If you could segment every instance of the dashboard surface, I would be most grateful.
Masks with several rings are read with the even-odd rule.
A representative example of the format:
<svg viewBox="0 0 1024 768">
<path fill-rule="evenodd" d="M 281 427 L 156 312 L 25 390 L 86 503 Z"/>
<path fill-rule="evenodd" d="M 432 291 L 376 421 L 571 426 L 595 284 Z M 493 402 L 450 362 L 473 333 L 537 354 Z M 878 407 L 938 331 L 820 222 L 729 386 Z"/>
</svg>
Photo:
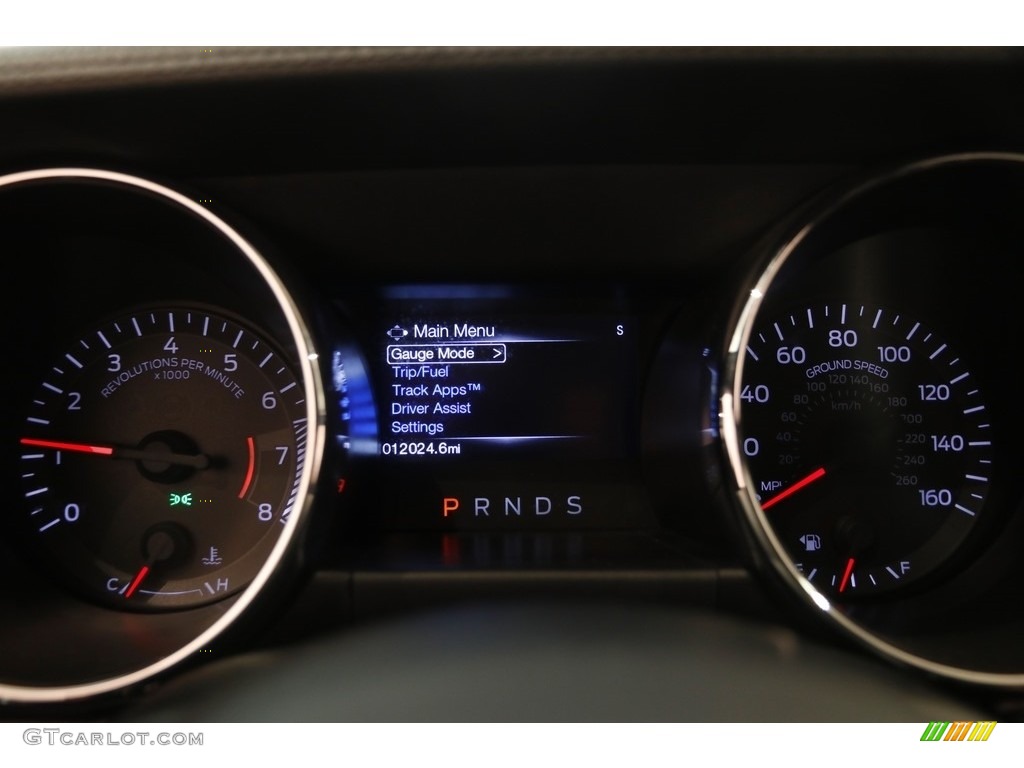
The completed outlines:
<svg viewBox="0 0 1024 768">
<path fill-rule="evenodd" d="M 250 49 L 18 49 L 0 54 L 0 212 L 12 273 L 3 310 L 17 367 L 5 430 L 5 483 L 19 503 L 4 524 L 0 696 L 11 719 L 45 714 L 161 720 L 876 720 L 1017 718 L 1024 677 L 1022 605 L 1013 572 L 1023 534 L 1015 439 L 1021 419 L 1006 357 L 1024 330 L 1012 311 L 1024 159 L 1024 107 L 1017 96 L 1024 59 L 1009 50 L 461 49 Z M 812 506 L 781 522 L 767 510 L 796 492 Z M 822 703 L 837 684 L 852 692 L 845 702 Z"/>
</svg>

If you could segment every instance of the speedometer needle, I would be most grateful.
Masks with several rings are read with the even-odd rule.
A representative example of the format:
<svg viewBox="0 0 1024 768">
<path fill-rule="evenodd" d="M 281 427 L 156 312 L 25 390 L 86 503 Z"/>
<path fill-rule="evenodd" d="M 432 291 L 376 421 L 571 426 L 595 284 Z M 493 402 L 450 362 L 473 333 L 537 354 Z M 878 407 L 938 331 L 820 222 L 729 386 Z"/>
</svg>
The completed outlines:
<svg viewBox="0 0 1024 768">
<path fill-rule="evenodd" d="M 194 455 L 175 453 L 168 450 L 155 449 L 141 450 L 110 446 L 27 438 L 20 438 L 20 445 L 53 449 L 63 451 L 76 452 L 99 456 L 105 456 L 116 459 L 161 462 L 201 469 L 209 468 L 209 458 L 203 454 Z"/>
<path fill-rule="evenodd" d="M 811 473 L 768 500 L 761 504 L 762 510 L 766 510 L 824 476 L 826 472 L 824 468 L 818 468 Z"/>
</svg>

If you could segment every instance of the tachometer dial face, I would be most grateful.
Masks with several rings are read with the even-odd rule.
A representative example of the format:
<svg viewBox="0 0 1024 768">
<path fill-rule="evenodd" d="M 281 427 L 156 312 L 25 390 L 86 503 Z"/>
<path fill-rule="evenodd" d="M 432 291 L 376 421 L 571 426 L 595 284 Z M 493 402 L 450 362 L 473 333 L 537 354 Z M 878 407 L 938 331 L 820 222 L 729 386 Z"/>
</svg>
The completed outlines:
<svg viewBox="0 0 1024 768">
<path fill-rule="evenodd" d="M 739 394 L 741 448 L 761 506 L 773 531 L 803 575 L 820 590 L 843 599 L 901 588 L 938 570 L 957 552 L 983 513 L 992 475 L 992 430 L 985 400 L 968 361 L 924 324 L 893 309 L 841 302 L 800 306 L 757 325 L 745 349 L 743 383 Z"/>
<path fill-rule="evenodd" d="M 81 334 L 43 375 L 20 431 L 20 462 L 26 531 L 55 577 L 94 599 L 124 609 L 160 609 L 185 607 L 221 599 L 245 587 L 264 563 L 292 509 L 306 449 L 304 390 L 293 368 L 265 338 L 236 321 L 206 309 L 166 307 L 131 313 Z"/>
</svg>

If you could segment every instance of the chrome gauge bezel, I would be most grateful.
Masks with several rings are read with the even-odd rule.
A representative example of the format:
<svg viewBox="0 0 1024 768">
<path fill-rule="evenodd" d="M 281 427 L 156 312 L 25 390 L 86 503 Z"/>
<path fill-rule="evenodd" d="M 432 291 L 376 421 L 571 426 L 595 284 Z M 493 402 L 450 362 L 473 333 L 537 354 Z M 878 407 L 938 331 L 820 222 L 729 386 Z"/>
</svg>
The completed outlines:
<svg viewBox="0 0 1024 768">
<path fill-rule="evenodd" d="M 296 562 L 301 554 L 296 551 L 308 527 L 314 500 L 314 492 L 324 459 L 328 412 L 320 350 L 292 292 L 261 252 L 236 229 L 204 205 L 162 184 L 130 174 L 92 168 L 60 167 L 24 171 L 0 176 L 0 190 L 39 183 L 81 183 L 114 186 L 132 194 L 149 196 L 208 226 L 214 236 L 225 239 L 243 261 L 258 274 L 258 278 L 273 297 L 286 326 L 295 355 L 298 376 L 305 395 L 305 416 L 308 426 L 306 459 L 298 475 L 296 502 L 267 558 L 250 583 L 224 604 L 223 612 L 185 644 L 168 654 L 129 672 L 87 682 L 67 685 L 30 685 L 0 683 L 0 703 L 41 704 L 79 701 L 128 689 L 148 681 L 185 661 L 220 638 L 243 617 L 277 577 L 297 569 Z"/>
<path fill-rule="evenodd" d="M 1024 155 L 996 152 L 979 152 L 943 156 L 915 162 L 874 176 L 818 204 L 771 247 L 763 255 L 743 291 L 727 330 L 722 365 L 722 384 L 716 398 L 724 459 L 728 466 L 725 475 L 726 492 L 738 510 L 743 531 L 753 548 L 757 564 L 814 613 L 864 646 L 898 664 L 913 667 L 943 678 L 986 686 L 1013 688 L 1024 686 L 1024 674 L 983 671 L 937 661 L 901 647 L 899 643 L 850 616 L 844 608 L 812 584 L 797 568 L 761 506 L 756 493 L 756 486 L 742 451 L 741 394 L 744 378 L 745 351 L 759 319 L 760 311 L 781 273 L 812 236 L 852 204 L 894 183 L 922 173 L 969 167 L 980 164 L 1009 164 L 1024 171 Z"/>
</svg>

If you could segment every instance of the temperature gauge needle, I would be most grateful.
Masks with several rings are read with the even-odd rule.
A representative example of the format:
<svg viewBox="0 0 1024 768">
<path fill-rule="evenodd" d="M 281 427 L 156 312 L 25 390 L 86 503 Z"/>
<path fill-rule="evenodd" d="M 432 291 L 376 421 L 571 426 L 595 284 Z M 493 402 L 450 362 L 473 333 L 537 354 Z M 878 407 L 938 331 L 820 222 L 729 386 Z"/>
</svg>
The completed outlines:
<svg viewBox="0 0 1024 768">
<path fill-rule="evenodd" d="M 174 523 L 165 523 L 152 529 L 145 535 L 143 548 L 148 554 L 148 559 L 141 567 L 132 580 L 124 593 L 124 598 L 128 599 L 133 596 L 150 573 L 155 565 L 160 564 L 166 565 L 174 560 L 175 556 L 181 553 L 185 545 L 187 533 L 181 526 Z"/>
<path fill-rule="evenodd" d="M 177 453 L 162 449 L 139 450 L 112 446 L 27 438 L 20 438 L 20 444 L 25 446 L 46 448 L 62 451 L 82 453 L 98 456 L 104 456 L 116 459 L 161 462 L 206 470 L 210 464 L 209 458 L 204 454 L 193 455 Z"/>
<path fill-rule="evenodd" d="M 810 484 L 824 476 L 826 472 L 824 468 L 818 468 L 786 489 L 761 504 L 762 510 L 766 510 L 804 488 Z"/>
<path fill-rule="evenodd" d="M 132 596 L 141 584 L 150 570 L 150 565 L 143 565 L 130 584 L 124 595 L 125 599 L 132 597 Z"/>
</svg>

